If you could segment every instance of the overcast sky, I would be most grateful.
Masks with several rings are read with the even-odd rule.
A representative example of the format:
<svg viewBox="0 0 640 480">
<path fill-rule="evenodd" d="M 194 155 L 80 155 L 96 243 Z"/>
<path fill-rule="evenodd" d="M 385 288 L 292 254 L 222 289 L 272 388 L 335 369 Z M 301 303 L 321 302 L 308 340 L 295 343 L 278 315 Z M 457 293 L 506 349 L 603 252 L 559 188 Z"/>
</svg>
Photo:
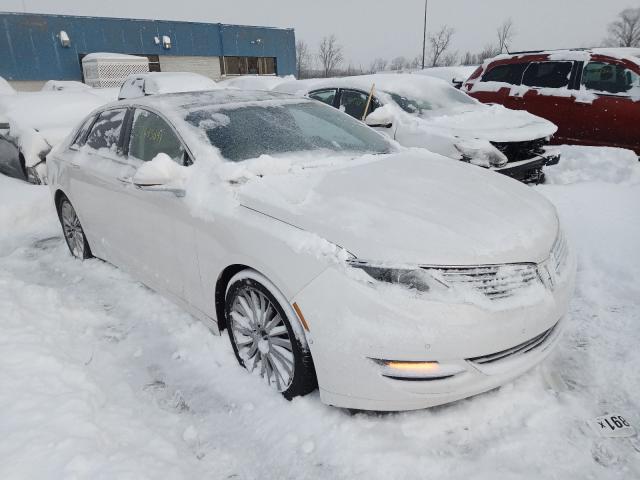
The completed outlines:
<svg viewBox="0 0 640 480">
<path fill-rule="evenodd" d="M 89 0 L 2 0 L 1 9 L 8 11 L 20 11 L 48 13 L 201 21 L 284 27 L 294 27 L 297 39 L 304 39 L 314 52 L 323 35 L 334 33 L 344 47 L 345 59 L 356 65 L 366 66 L 376 57 L 392 58 L 401 55 L 412 58 L 421 52 L 424 0 L 397 0 L 393 1 L 371 0 L 173 0 L 110 0 L 98 2 Z M 496 27 L 509 17 L 513 19 L 516 34 L 509 49 L 514 50 L 592 46 L 599 44 L 606 35 L 607 24 L 624 8 L 638 5 L 638 0 L 429 0 L 427 30 L 432 31 L 445 24 L 456 29 L 452 47 L 462 54 L 466 51 L 477 51 L 494 40 Z"/>
</svg>

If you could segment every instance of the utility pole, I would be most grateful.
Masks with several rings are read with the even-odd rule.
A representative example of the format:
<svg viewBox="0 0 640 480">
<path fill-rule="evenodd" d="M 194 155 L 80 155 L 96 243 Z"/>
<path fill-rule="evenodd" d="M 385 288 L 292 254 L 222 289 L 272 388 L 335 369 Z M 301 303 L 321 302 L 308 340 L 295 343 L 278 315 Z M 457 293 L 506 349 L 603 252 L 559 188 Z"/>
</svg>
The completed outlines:
<svg viewBox="0 0 640 480">
<path fill-rule="evenodd" d="M 427 16 L 427 12 L 428 0 L 425 0 L 424 18 L 423 35 L 423 39 L 422 60 L 422 69 L 426 68 L 425 67 L 426 44 L 426 34 Z"/>
</svg>

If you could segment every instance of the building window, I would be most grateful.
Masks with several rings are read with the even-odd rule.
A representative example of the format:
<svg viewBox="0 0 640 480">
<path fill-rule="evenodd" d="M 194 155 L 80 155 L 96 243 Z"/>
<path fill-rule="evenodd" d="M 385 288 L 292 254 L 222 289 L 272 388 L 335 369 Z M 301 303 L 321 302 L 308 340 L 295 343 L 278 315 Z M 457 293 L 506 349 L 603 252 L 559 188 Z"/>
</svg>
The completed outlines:
<svg viewBox="0 0 640 480">
<path fill-rule="evenodd" d="M 277 75 L 277 65 L 275 57 L 252 57 L 226 56 L 222 60 L 222 69 L 224 75 L 245 75 L 249 74 L 254 75 Z"/>
</svg>

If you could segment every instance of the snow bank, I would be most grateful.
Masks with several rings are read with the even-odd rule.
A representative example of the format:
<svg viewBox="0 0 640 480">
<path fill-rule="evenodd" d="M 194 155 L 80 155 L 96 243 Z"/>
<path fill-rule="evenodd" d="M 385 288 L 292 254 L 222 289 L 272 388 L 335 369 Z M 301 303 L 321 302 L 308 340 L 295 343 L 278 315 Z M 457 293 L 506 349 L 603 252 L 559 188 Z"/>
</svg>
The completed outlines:
<svg viewBox="0 0 640 480">
<path fill-rule="evenodd" d="M 632 151 L 618 148 L 600 147 L 570 146 L 565 145 L 558 147 L 549 147 L 548 150 L 561 154 L 561 161 L 556 165 L 544 167 L 547 183 L 554 184 L 571 184 L 587 182 L 601 182 L 625 184 L 640 184 L 640 163 L 636 154 Z"/>
<path fill-rule="evenodd" d="M 633 366 L 640 363 L 637 340 L 640 336 L 640 226 L 635 206 L 640 204 L 639 184 L 578 181 L 570 185 L 551 184 L 534 187 L 556 204 L 580 257 L 576 292 L 559 346 L 543 365 L 500 389 L 449 405 L 421 411 L 392 414 L 352 413 L 321 405 L 317 393 L 287 402 L 238 366 L 227 337 L 212 337 L 204 326 L 121 271 L 98 260 L 77 262 L 68 255 L 46 189 L 0 177 L 0 429 L 0 479 L 118 478 L 183 480 L 206 478 L 264 480 L 289 478 L 366 479 L 374 480 L 436 478 L 459 480 L 558 478 L 569 480 L 640 478 L 639 453 L 628 439 L 598 438 L 584 422 L 600 414 L 620 412 L 638 429 L 640 422 L 640 377 Z"/>
<path fill-rule="evenodd" d="M 0 77 L 0 95 L 12 95 L 16 94 L 16 92 L 14 88 L 2 77 Z"/>
</svg>

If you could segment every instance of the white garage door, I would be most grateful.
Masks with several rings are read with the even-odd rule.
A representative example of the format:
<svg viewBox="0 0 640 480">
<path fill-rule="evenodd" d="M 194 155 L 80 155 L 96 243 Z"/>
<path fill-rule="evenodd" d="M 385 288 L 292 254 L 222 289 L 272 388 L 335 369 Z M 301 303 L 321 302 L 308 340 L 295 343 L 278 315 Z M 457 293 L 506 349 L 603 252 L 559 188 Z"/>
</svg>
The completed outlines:
<svg viewBox="0 0 640 480">
<path fill-rule="evenodd" d="M 162 72 L 176 72 L 180 71 L 198 73 L 213 79 L 217 80 L 221 78 L 220 61 L 219 57 L 184 56 L 159 56 L 160 68 Z"/>
</svg>

